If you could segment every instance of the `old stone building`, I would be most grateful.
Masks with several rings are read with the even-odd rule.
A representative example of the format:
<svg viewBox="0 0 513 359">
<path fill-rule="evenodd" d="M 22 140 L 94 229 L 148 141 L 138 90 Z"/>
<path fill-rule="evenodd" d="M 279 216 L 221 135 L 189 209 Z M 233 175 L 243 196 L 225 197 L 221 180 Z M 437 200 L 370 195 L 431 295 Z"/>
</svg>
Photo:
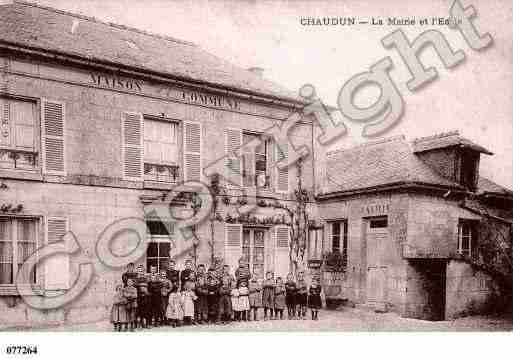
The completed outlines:
<svg viewBox="0 0 513 359">
<path fill-rule="evenodd" d="M 284 277 L 289 269 L 289 233 L 284 205 L 294 205 L 290 194 L 296 185 L 295 167 L 279 170 L 273 163 L 286 156 L 286 149 L 278 149 L 271 140 L 261 138 L 264 130 L 280 124 L 303 104 L 299 98 L 254 72 L 238 68 L 206 52 L 194 44 L 40 6 L 16 1 L 12 4 L 0 6 L 1 113 L 0 168 L 2 210 L 0 214 L 0 287 L 2 324 L 36 325 L 40 323 L 89 321 L 105 318 L 115 284 L 119 282 L 123 268 L 110 268 L 96 256 L 98 237 L 127 217 L 147 222 L 147 251 L 135 264 L 165 268 L 170 257 L 175 258 L 180 268 L 187 257 L 208 265 L 213 257 L 222 258 L 235 270 L 240 257 L 245 257 L 256 275 L 260 277 L 269 269 Z M 60 240 L 67 231 L 71 231 L 82 248 L 78 255 L 56 255 L 40 263 L 25 284 L 36 289 L 36 295 L 60 294 L 72 287 L 84 258 L 94 264 L 94 275 L 89 286 L 78 298 L 62 308 L 41 311 L 28 307 L 17 293 L 15 285 L 18 269 L 36 248 Z M 175 217 L 190 215 L 195 202 L 192 190 L 177 197 L 172 188 L 185 181 L 201 181 L 210 185 L 205 169 L 220 160 L 241 173 L 235 183 L 218 182 L 222 190 L 215 218 L 195 226 L 196 239 L 184 238 L 184 232 L 174 227 Z M 312 143 L 312 123 L 304 117 L 288 134 L 296 146 Z M 124 256 L 138 241 L 132 232 L 126 231 L 111 245 Z M 302 182 L 305 189 L 314 190 L 312 156 L 303 162 Z M 155 203 L 165 204 L 174 215 L 156 217 L 144 208 Z M 222 158 L 245 143 L 257 140 L 259 145 L 244 149 L 243 157 L 236 159 Z M 257 202 L 259 207 L 249 215 L 241 212 L 239 207 Z M 256 188 L 259 192 L 256 200 L 248 195 Z"/>
<path fill-rule="evenodd" d="M 343 297 L 354 303 L 382 310 L 393 310 L 407 317 L 440 320 L 490 309 L 499 288 L 495 280 L 497 273 L 510 273 L 509 261 L 511 257 L 513 192 L 501 187 L 479 175 L 480 154 L 491 155 L 488 150 L 452 132 L 418 139 L 410 143 L 403 137 L 391 138 L 328 154 L 318 202 L 320 216 L 325 224 L 325 249 L 329 252 L 333 249 L 342 253 L 345 266 L 342 276 L 333 278 L 330 272 L 325 273 L 327 284 L 327 296 Z"/>
</svg>

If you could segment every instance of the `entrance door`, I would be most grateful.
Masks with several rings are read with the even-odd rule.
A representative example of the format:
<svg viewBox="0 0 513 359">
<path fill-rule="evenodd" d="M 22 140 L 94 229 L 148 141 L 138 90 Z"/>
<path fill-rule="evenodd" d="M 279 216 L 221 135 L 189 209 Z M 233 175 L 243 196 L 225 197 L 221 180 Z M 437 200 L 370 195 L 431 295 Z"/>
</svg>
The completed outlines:
<svg viewBox="0 0 513 359">
<path fill-rule="evenodd" d="M 384 263 L 386 244 L 388 237 L 388 232 L 387 217 L 373 218 L 368 220 L 366 232 L 366 239 L 367 249 L 366 253 L 367 261 L 366 292 L 366 299 L 367 305 L 371 306 L 377 309 L 384 309 L 386 288 L 386 281 L 387 267 Z"/>
<path fill-rule="evenodd" d="M 242 250 L 242 257 L 249 263 L 251 272 L 257 276 L 257 278 L 263 278 L 265 271 L 265 243 L 266 229 L 260 228 L 253 228 L 243 227 Z"/>
</svg>

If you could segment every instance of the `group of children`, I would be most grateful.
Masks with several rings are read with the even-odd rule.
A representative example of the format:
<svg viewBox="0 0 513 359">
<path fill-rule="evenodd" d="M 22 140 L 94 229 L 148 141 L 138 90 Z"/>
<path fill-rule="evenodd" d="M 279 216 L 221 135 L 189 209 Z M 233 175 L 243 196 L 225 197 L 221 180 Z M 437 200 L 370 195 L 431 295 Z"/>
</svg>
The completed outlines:
<svg viewBox="0 0 513 359">
<path fill-rule="evenodd" d="M 143 266 L 139 265 L 136 272 L 133 262 L 129 264 L 127 270 L 122 277 L 123 284 L 117 285 L 111 312 L 111 321 L 117 331 L 128 330 L 132 331 L 139 327 L 146 328 L 154 326 L 169 325 L 174 326 L 209 323 L 218 323 L 225 324 L 231 321 L 258 321 L 258 308 L 263 308 L 264 319 L 283 319 L 285 307 L 287 309 L 288 319 L 306 319 L 307 306 L 311 308 L 311 320 L 318 320 L 318 312 L 321 307 L 321 286 L 318 279 L 314 279 L 309 288 L 301 271 L 296 281 L 291 273 L 284 284 L 281 277 L 274 278 L 274 273 L 268 271 L 262 284 L 255 276 L 251 276 L 248 264 L 241 261 L 234 275 L 230 275 L 229 266 L 225 265 L 219 275 L 213 268 L 206 272 L 204 265 L 200 264 L 195 272 L 192 268 L 192 262 L 187 261 L 183 270 L 179 271 L 175 269 L 175 263 L 171 259 L 168 269 L 157 273 L 156 267 L 150 267 L 150 272 L 146 274 Z"/>
</svg>

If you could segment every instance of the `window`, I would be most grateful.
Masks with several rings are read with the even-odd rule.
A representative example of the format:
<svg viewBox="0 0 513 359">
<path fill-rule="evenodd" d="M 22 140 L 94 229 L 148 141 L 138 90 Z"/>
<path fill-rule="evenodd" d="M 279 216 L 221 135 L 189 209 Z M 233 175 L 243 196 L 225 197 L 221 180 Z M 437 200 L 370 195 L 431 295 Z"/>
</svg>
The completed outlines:
<svg viewBox="0 0 513 359">
<path fill-rule="evenodd" d="M 380 218 L 370 219 L 369 223 L 369 227 L 372 229 L 381 228 L 387 228 L 388 226 L 388 219 L 387 217 L 384 217 Z"/>
<path fill-rule="evenodd" d="M 472 152 L 463 152 L 461 155 L 461 170 L 460 183 L 467 188 L 473 192 L 476 188 L 477 184 L 479 160 L 479 154 Z"/>
<path fill-rule="evenodd" d="M 148 180 L 163 182 L 176 182 L 178 177 L 179 151 L 179 127 L 178 123 L 164 120 L 157 120 L 145 118 L 144 121 L 144 171 L 145 179 Z"/>
<path fill-rule="evenodd" d="M 308 258 L 311 260 L 320 260 L 322 257 L 322 228 L 310 228 L 308 232 Z"/>
<path fill-rule="evenodd" d="M 458 253 L 462 255 L 471 256 L 473 246 L 475 246 L 476 234 L 476 222 L 472 220 L 468 220 L 460 219 L 458 226 Z"/>
<path fill-rule="evenodd" d="M 341 253 L 345 263 L 347 260 L 347 235 L 348 237 L 347 221 L 342 220 L 340 221 L 334 221 L 330 223 L 331 235 L 331 246 L 332 252 L 337 252 Z"/>
<path fill-rule="evenodd" d="M 38 241 L 37 238 L 37 220 L 33 219 L 26 219 L 6 217 L 0 217 L 0 285 L 14 285 L 16 280 L 16 276 L 24 261 L 36 250 Z M 30 284 L 36 284 L 36 270 L 34 269 L 30 276 Z"/>
<path fill-rule="evenodd" d="M 264 254 L 265 252 L 265 238 L 266 230 L 257 228 L 243 228 L 242 235 L 242 258 L 247 261 L 250 265 L 251 272 L 259 278 L 264 278 L 265 266 Z"/>
<path fill-rule="evenodd" d="M 34 102 L 0 98 L 1 121 L 0 122 L 0 168 L 8 169 L 31 170 L 36 169 L 38 159 L 36 147 L 37 133 L 36 128 L 39 128 L 37 124 L 36 105 Z"/>
<path fill-rule="evenodd" d="M 269 188 L 270 184 L 269 155 L 271 148 L 269 139 L 262 139 L 260 134 L 247 133 L 243 133 L 243 145 L 248 143 L 253 140 L 260 138 L 261 144 L 252 148 L 244 148 L 244 153 L 242 158 L 243 162 L 243 187 L 251 187 L 256 186 L 262 188 Z"/>
<path fill-rule="evenodd" d="M 147 221 L 147 226 L 150 242 L 148 243 L 147 254 L 147 271 L 151 266 L 155 266 L 160 273 L 160 269 L 167 269 L 167 265 L 170 257 L 170 252 L 172 248 L 172 237 L 174 233 L 174 228 L 171 222 L 151 221 Z"/>
</svg>

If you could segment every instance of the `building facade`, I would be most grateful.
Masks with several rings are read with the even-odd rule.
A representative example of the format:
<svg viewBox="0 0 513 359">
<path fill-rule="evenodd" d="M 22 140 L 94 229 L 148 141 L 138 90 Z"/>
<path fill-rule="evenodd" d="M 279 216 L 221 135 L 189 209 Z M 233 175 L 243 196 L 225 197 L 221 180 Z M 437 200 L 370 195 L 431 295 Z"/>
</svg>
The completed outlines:
<svg viewBox="0 0 513 359">
<path fill-rule="evenodd" d="M 231 65 L 205 52 L 193 44 L 31 4 L 16 2 L 1 7 L 1 83 L 2 133 L 0 137 L 0 168 L 2 208 L 0 215 L 0 285 L 2 325 L 14 325 L 90 321 L 105 318 L 114 288 L 125 268 L 113 268 L 97 256 L 97 244 L 100 237 L 130 217 L 143 223 L 148 246 L 145 254 L 135 263 L 165 269 L 170 258 L 175 259 L 180 267 L 187 258 L 209 266 L 212 258 L 222 258 L 234 271 L 241 256 L 249 262 L 252 272 L 260 278 L 268 270 L 285 277 L 289 269 L 289 234 L 284 206 L 294 204 L 291 195 L 296 185 L 296 168 L 279 169 L 273 165 L 287 153 L 262 135 L 267 128 L 280 125 L 303 104 L 298 98 L 257 74 Z M 94 275 L 88 288 L 74 301 L 61 308 L 41 311 L 27 306 L 15 290 L 16 277 L 21 264 L 39 247 L 59 241 L 69 230 L 82 248 L 78 255 L 57 255 L 40 262 L 25 283 L 42 296 L 64 293 L 72 288 L 81 262 L 90 261 L 94 266 Z M 194 187 L 175 194 L 176 185 L 198 182 L 210 186 L 213 177 L 221 179 L 217 184 L 221 188 L 216 216 L 195 225 L 195 239 L 188 238 L 176 224 L 176 219 L 190 216 L 195 207 Z M 111 245 L 113 253 L 124 257 L 140 240 L 131 230 L 119 232 Z M 311 144 L 313 136 L 312 122 L 305 118 L 288 133 L 293 145 Z M 305 189 L 314 190 L 313 156 L 302 163 L 302 182 Z M 170 210 L 156 215 L 151 211 L 156 203 Z M 240 208 L 258 203 L 257 208 L 248 215 Z M 235 179 L 222 171 L 229 167 L 239 174 Z M 241 156 L 231 156 L 245 143 Z"/>
<path fill-rule="evenodd" d="M 513 192 L 501 187 L 479 175 L 479 158 L 482 153 L 490 156 L 490 152 L 453 132 L 418 139 L 410 143 L 403 137 L 391 138 L 328 154 L 322 184 L 323 192 L 318 195 L 319 214 L 325 224 L 325 250 L 329 252 L 335 247 L 346 260 L 343 273 L 334 279 L 331 272 L 326 273 L 328 296 L 342 297 L 355 304 L 384 311 L 393 310 L 406 317 L 441 320 L 492 309 L 499 305 L 496 300 L 501 290 L 496 277 L 501 268 L 509 274 L 508 262 L 511 257 Z"/>
</svg>

